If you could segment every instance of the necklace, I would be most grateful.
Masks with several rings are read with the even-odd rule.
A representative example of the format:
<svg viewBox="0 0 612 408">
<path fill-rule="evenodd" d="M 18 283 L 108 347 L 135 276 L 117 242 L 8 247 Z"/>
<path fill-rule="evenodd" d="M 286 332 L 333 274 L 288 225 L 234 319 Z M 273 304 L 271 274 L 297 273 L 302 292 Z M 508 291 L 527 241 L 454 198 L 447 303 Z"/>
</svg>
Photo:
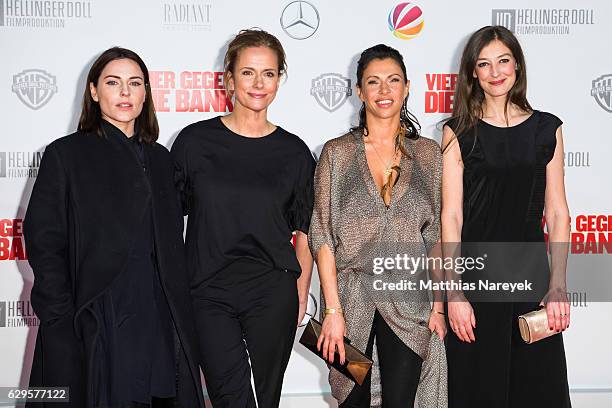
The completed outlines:
<svg viewBox="0 0 612 408">
<path fill-rule="evenodd" d="M 397 154 L 397 149 L 394 153 L 388 163 L 388 164 L 385 165 L 385 163 L 375 146 L 372 142 L 372 146 L 379 160 L 385 169 L 384 172 L 385 176 L 387 179 L 391 176 L 393 169 L 393 164 L 396 158 Z"/>
<path fill-rule="evenodd" d="M 404 129 L 400 124 L 400 128 L 396 137 L 395 149 L 391 158 L 387 164 L 386 164 L 373 142 L 372 146 L 378 159 L 384 167 L 384 182 L 380 193 L 385 205 L 389 208 L 391 200 L 391 192 L 393 187 L 399 178 L 400 176 L 401 169 L 398 165 L 394 165 L 397 155 L 401 151 L 398 147 L 398 142 L 405 133 Z M 393 179 L 393 171 L 398 172 L 394 181 Z"/>
</svg>

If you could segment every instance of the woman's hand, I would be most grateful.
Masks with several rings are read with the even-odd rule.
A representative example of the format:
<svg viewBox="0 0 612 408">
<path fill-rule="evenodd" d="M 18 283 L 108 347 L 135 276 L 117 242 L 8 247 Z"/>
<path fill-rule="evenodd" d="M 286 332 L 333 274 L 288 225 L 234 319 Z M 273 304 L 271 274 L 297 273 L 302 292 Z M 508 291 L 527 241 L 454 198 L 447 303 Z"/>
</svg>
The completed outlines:
<svg viewBox="0 0 612 408">
<path fill-rule="evenodd" d="M 338 351 L 340 358 L 340 364 L 344 364 L 345 360 L 344 337 L 346 331 L 344 318 L 342 314 L 336 313 L 325 315 L 325 317 L 322 325 L 322 331 L 317 343 L 317 350 L 322 352 L 323 358 L 327 360 L 330 364 L 334 362 L 334 353 Z"/>
<path fill-rule="evenodd" d="M 473 329 L 476 327 L 476 321 L 473 309 L 471 305 L 461 293 L 460 295 L 452 296 L 449 295 L 449 299 L 453 299 L 448 301 L 448 312 L 450 327 L 460 340 L 470 343 L 476 341 Z"/>
<path fill-rule="evenodd" d="M 446 322 L 443 313 L 438 313 L 440 311 L 432 310 L 430 314 L 428 325 L 429 328 L 432 333 L 436 332 L 442 342 L 447 332 Z"/>
<path fill-rule="evenodd" d="M 559 289 L 555 289 L 549 291 L 540 304 L 546 307 L 549 328 L 558 332 L 566 330 L 569 326 L 570 322 L 570 307 L 565 290 Z"/>
</svg>

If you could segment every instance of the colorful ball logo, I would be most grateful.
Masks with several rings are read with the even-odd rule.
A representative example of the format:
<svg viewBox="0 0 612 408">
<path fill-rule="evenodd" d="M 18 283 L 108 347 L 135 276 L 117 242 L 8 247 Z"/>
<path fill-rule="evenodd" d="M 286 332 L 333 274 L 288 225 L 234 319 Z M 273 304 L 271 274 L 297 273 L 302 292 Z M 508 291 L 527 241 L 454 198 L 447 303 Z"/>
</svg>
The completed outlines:
<svg viewBox="0 0 612 408">
<path fill-rule="evenodd" d="M 407 40 L 416 37 L 420 32 L 424 25 L 423 13 L 420 7 L 410 2 L 403 2 L 394 7 L 389 14 L 388 19 L 389 28 L 397 38 Z"/>
</svg>

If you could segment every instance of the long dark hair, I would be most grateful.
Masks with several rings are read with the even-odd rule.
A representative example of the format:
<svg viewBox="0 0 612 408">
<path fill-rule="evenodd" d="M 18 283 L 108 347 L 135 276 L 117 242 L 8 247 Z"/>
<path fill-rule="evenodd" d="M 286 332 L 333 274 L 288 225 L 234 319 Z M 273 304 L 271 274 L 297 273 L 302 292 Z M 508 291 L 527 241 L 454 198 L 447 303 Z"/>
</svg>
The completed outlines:
<svg viewBox="0 0 612 408">
<path fill-rule="evenodd" d="M 158 139 L 159 133 L 159 129 L 150 88 L 149 73 L 145 64 L 141 58 L 134 52 L 125 48 L 113 47 L 103 52 L 96 60 L 91 67 L 88 74 L 84 92 L 82 108 L 78 126 L 78 130 L 97 133 L 98 135 L 103 136 L 103 132 L 101 127 L 102 119 L 102 115 L 99 104 L 93 100 L 90 90 L 90 84 L 97 86 L 98 80 L 105 66 L 112 61 L 122 59 L 128 59 L 133 61 L 138 64 L 143 73 L 145 89 L 146 93 L 142 111 L 135 121 L 135 130 L 143 142 L 149 143 L 153 143 Z"/>
<path fill-rule="evenodd" d="M 362 51 L 357 65 L 356 82 L 357 87 L 362 88 L 363 73 L 371 61 L 378 59 L 391 59 L 397 63 L 401 68 L 406 84 L 408 80 L 406 69 L 402 55 L 395 49 L 384 44 L 379 44 Z M 408 95 L 404 100 L 400 113 L 400 125 L 405 129 L 403 133 L 406 138 L 413 139 L 418 139 L 421 127 L 418 121 L 414 115 L 408 111 L 407 106 Z M 365 103 L 363 103 L 360 109 L 358 126 L 351 128 L 350 132 L 361 131 L 366 137 L 368 133 Z M 397 138 L 396 143 L 402 154 L 409 156 L 403 144 L 403 140 Z"/>
<path fill-rule="evenodd" d="M 473 75 L 481 50 L 493 41 L 498 40 L 509 48 L 517 64 L 515 83 L 508 93 L 504 110 L 505 118 L 508 123 L 507 109 L 510 103 L 514 104 L 527 113 L 534 111 L 526 98 L 527 80 L 527 75 L 524 55 L 519 42 L 512 32 L 503 26 L 485 26 L 471 35 L 463 51 L 457 80 L 452 117 L 448 120 L 454 120 L 454 133 L 458 137 L 466 131 L 476 127 L 479 119 L 484 115 L 483 106 L 485 99 L 484 93 L 477 79 Z"/>
</svg>

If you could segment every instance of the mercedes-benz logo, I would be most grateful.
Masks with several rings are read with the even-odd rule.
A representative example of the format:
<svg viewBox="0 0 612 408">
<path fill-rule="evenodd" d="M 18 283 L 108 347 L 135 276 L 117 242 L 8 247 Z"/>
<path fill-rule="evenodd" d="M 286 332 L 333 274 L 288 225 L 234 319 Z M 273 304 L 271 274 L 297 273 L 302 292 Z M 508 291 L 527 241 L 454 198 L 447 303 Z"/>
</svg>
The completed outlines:
<svg viewBox="0 0 612 408">
<path fill-rule="evenodd" d="M 318 29 L 320 19 L 317 9 L 310 3 L 306 1 L 293 1 L 284 7 L 280 20 L 281 27 L 287 35 L 294 39 L 303 40 L 312 36 Z"/>
</svg>

